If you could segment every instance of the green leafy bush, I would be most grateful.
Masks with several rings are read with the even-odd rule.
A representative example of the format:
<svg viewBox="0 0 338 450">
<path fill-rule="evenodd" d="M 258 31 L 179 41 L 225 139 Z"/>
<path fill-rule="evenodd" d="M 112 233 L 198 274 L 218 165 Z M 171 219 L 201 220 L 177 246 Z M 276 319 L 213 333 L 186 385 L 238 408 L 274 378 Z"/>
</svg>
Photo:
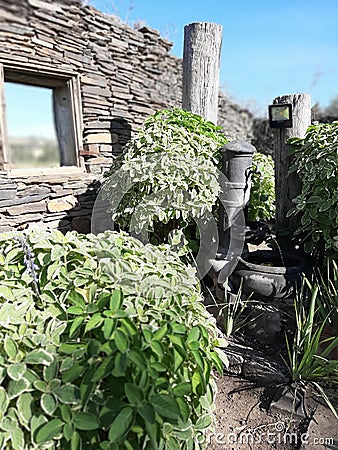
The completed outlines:
<svg viewBox="0 0 338 450">
<path fill-rule="evenodd" d="M 104 185 L 105 194 L 112 204 L 113 218 L 122 228 L 129 229 L 132 214 L 137 213 L 136 230 L 148 229 L 154 231 L 158 242 L 163 242 L 163 237 L 172 229 L 185 227 L 194 217 L 202 217 L 205 211 L 212 211 L 220 191 L 217 169 L 220 158 L 219 148 L 227 143 L 226 137 L 220 132 L 220 128 L 196 115 L 179 109 L 160 111 L 147 119 L 135 138 L 126 145 L 124 154 L 115 161 L 107 175 Z M 125 194 L 122 200 L 116 205 L 116 192 Z M 161 234 L 159 224 L 169 224 Z"/>
<path fill-rule="evenodd" d="M 331 124 L 324 124 L 314 125 L 309 128 L 304 139 L 295 138 L 290 140 L 294 150 L 295 164 L 291 169 L 299 174 L 302 184 L 302 193 L 293 200 L 296 206 L 288 212 L 288 216 L 295 214 L 301 214 L 301 224 L 297 232 L 305 237 L 305 251 L 320 251 L 321 244 L 326 255 L 337 259 L 338 255 L 338 198 L 337 194 L 338 188 L 338 121 Z"/>
<path fill-rule="evenodd" d="M 40 232 L 36 231 L 26 236 L 7 233 L 0 236 L 0 448 L 17 450 L 30 448 L 41 449 L 173 449 L 204 448 L 198 442 L 213 421 L 212 409 L 215 391 L 212 370 L 214 365 L 222 372 L 215 322 L 204 309 L 193 269 L 184 265 L 168 246 L 157 247 L 145 245 L 123 233 L 107 232 L 97 236 Z"/>
<path fill-rule="evenodd" d="M 252 170 L 253 172 L 248 211 L 248 219 L 252 221 L 263 220 L 272 220 L 275 216 L 275 185 L 274 162 L 271 156 L 257 152 L 253 154 Z"/>
</svg>

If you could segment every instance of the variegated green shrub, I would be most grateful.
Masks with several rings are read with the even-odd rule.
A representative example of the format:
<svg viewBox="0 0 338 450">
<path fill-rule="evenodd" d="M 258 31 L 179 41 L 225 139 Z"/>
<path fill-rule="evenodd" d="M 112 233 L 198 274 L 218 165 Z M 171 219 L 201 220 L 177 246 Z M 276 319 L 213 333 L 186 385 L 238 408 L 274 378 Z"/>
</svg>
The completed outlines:
<svg viewBox="0 0 338 450">
<path fill-rule="evenodd" d="M 184 265 L 168 246 L 156 247 L 143 244 L 125 234 L 109 232 L 97 236 L 35 231 L 27 235 L 10 233 L 0 235 L 0 449 L 93 449 L 203 449 L 203 436 L 213 421 L 214 380 L 211 367 L 222 368 L 215 324 L 202 305 L 197 281 L 193 269 Z"/>
<path fill-rule="evenodd" d="M 274 162 L 271 156 L 257 152 L 253 154 L 252 169 L 253 170 L 248 211 L 248 219 L 251 221 L 263 220 L 270 221 L 274 219 L 275 215 L 275 185 Z"/>
<path fill-rule="evenodd" d="M 206 211 L 211 212 L 216 203 L 220 190 L 217 168 L 220 158 L 219 149 L 228 142 L 226 136 L 220 132 L 220 128 L 196 115 L 177 108 L 173 110 L 162 110 L 149 117 L 133 139 L 125 147 L 123 155 L 114 162 L 103 186 L 104 195 L 111 203 L 113 212 L 112 217 L 122 228 L 129 229 L 132 216 L 136 217 L 136 231 L 147 229 L 155 232 L 158 243 L 163 241 L 160 231 L 161 224 L 169 224 L 169 227 L 164 227 L 164 237 L 172 228 L 170 222 L 174 222 L 174 228 L 183 228 L 195 218 L 202 217 Z"/>
<path fill-rule="evenodd" d="M 288 216 L 295 215 L 300 215 L 300 225 L 297 231 L 305 242 L 304 249 L 315 254 L 330 256 L 334 259 L 338 259 L 338 197 L 337 193 L 338 187 L 338 121 L 328 124 L 311 125 L 308 129 L 304 139 L 294 138 L 290 139 L 289 143 L 293 147 L 295 164 L 290 170 L 297 172 L 300 178 L 302 186 L 301 192 L 293 201 L 295 207 L 288 211 Z"/>
</svg>

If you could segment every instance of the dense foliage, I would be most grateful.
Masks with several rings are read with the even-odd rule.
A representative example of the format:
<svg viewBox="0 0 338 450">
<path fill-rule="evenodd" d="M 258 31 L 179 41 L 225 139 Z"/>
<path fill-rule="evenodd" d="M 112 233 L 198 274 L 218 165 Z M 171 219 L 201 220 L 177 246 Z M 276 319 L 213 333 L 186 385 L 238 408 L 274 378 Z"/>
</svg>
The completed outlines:
<svg viewBox="0 0 338 450">
<path fill-rule="evenodd" d="M 293 168 L 299 174 L 302 184 L 302 193 L 293 200 L 296 206 L 288 212 L 288 215 L 301 214 L 301 225 L 297 232 L 304 236 L 305 244 L 305 250 L 310 251 L 318 250 L 322 244 L 326 255 L 338 258 L 338 130 L 338 121 L 331 124 L 324 124 L 314 125 L 309 128 L 304 139 L 293 138 L 290 142 L 294 147 L 295 164 Z"/>
<path fill-rule="evenodd" d="M 268 221 L 274 219 L 275 215 L 275 185 L 274 162 L 271 156 L 257 152 L 253 154 L 252 171 L 252 180 L 248 210 L 248 219 L 252 221 L 262 220 L 266 220 Z"/>
<path fill-rule="evenodd" d="M 205 211 L 212 211 L 220 191 L 217 169 L 220 156 L 219 148 L 227 143 L 227 139 L 213 123 L 204 121 L 201 117 L 179 109 L 159 111 L 147 119 L 135 138 L 126 145 L 124 155 L 115 161 L 107 176 L 104 186 L 106 194 L 112 205 L 114 220 L 125 229 L 129 228 L 133 213 L 137 218 L 135 222 L 137 231 L 146 229 L 158 231 L 160 223 L 167 224 L 174 221 L 174 228 L 184 228 L 193 218 L 202 217 Z M 116 193 L 124 193 L 123 199 L 116 205 Z M 160 235 L 158 241 L 162 242 Z"/>
<path fill-rule="evenodd" d="M 82 236 L 72 232 L 65 235 L 56 232 L 35 232 L 27 235 L 7 233 L 0 236 L 0 449 L 7 449 L 123 449 L 196 449 L 204 447 L 197 442 L 212 422 L 214 391 L 212 366 L 222 370 L 214 321 L 203 307 L 194 271 L 181 263 L 178 257 L 168 246 L 156 247 L 144 244 L 124 234 L 109 232 L 96 236 Z"/>
</svg>

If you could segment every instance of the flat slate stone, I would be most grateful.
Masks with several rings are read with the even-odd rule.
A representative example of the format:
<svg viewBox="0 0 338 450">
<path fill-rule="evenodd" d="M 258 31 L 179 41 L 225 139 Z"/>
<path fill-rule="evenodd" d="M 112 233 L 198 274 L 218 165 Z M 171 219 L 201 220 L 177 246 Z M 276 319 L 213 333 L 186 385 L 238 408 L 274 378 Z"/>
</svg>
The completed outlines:
<svg viewBox="0 0 338 450">
<path fill-rule="evenodd" d="M 56 212 L 67 211 L 72 209 L 78 204 L 78 200 L 72 195 L 67 195 L 69 196 L 62 197 L 48 201 L 47 208 L 49 212 Z"/>
<path fill-rule="evenodd" d="M 37 195 L 27 196 L 19 198 L 14 198 L 16 199 L 10 200 L 0 201 L 0 209 L 6 207 L 10 207 L 12 206 L 26 204 L 35 202 L 39 202 L 42 200 L 46 199 L 48 196 L 48 194 L 43 194 L 41 195 Z"/>
<path fill-rule="evenodd" d="M 34 203 L 30 203 L 9 207 L 6 210 L 9 215 L 13 216 L 17 216 L 23 214 L 37 212 L 42 212 L 46 210 L 46 201 L 42 200 L 44 201 Z"/>
</svg>

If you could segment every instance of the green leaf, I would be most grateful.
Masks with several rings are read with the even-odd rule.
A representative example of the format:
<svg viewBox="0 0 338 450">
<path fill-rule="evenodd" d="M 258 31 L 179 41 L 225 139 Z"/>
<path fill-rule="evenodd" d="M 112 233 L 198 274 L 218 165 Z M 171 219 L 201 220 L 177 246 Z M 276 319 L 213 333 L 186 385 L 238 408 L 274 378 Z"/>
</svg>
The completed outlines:
<svg viewBox="0 0 338 450">
<path fill-rule="evenodd" d="M 147 423 L 151 424 L 155 423 L 155 412 L 154 408 L 152 404 L 148 402 L 144 403 L 141 403 L 138 408 L 138 412 L 141 416 Z"/>
<path fill-rule="evenodd" d="M 62 386 L 55 392 L 55 393 L 61 402 L 65 404 L 75 404 L 79 403 L 80 399 L 80 389 L 76 386 L 71 384 L 67 384 Z"/>
<path fill-rule="evenodd" d="M 69 331 L 69 336 L 70 338 L 74 336 L 74 335 L 79 329 L 83 323 L 84 321 L 84 317 L 82 316 L 77 316 L 73 321 Z"/>
<path fill-rule="evenodd" d="M 110 309 L 114 314 L 118 312 L 120 309 L 122 305 L 123 301 L 123 292 L 119 289 L 115 289 L 112 294 L 110 298 Z"/>
<path fill-rule="evenodd" d="M 64 367 L 62 367 L 62 381 L 65 383 L 71 383 L 75 381 L 80 377 L 84 375 L 85 371 L 85 364 L 87 364 L 83 361 L 78 362 L 74 361 L 73 360 L 71 365 L 67 360 L 67 365 L 66 363 Z"/>
<path fill-rule="evenodd" d="M 47 423 L 47 417 L 46 419 L 45 415 L 38 415 L 38 412 L 37 414 L 32 416 L 30 423 L 30 426 L 32 437 L 33 435 L 35 440 L 36 433 L 39 428 L 44 424 Z"/>
<path fill-rule="evenodd" d="M 332 209 L 332 204 L 328 203 L 322 203 L 319 208 L 319 212 L 323 212 L 329 210 L 331 207 Z"/>
<path fill-rule="evenodd" d="M 71 439 L 74 433 L 74 429 L 72 424 L 70 423 L 66 423 L 63 428 L 63 435 L 65 439 L 67 442 L 71 441 Z"/>
<path fill-rule="evenodd" d="M 179 406 L 174 398 L 166 394 L 160 394 L 151 396 L 150 401 L 157 413 L 161 416 L 169 419 L 173 419 L 177 420 L 179 418 L 180 414 Z"/>
<path fill-rule="evenodd" d="M 197 351 L 199 349 L 200 345 L 198 341 L 191 341 L 187 343 L 188 346 L 190 350 L 195 351 Z"/>
<path fill-rule="evenodd" d="M 118 398 L 116 398 L 108 397 L 105 402 L 99 414 L 100 421 L 102 426 L 106 429 L 111 425 L 117 414 L 121 411 L 123 407 L 127 406 L 123 401 Z"/>
<path fill-rule="evenodd" d="M 126 352 L 128 350 L 129 344 L 128 338 L 122 329 L 119 328 L 115 330 L 113 334 L 113 338 L 116 346 L 118 350 L 122 353 Z"/>
<path fill-rule="evenodd" d="M 191 352 L 194 357 L 195 360 L 202 374 L 204 372 L 205 364 L 204 365 L 204 360 L 200 352 L 198 351 L 192 350 Z"/>
<path fill-rule="evenodd" d="M 203 390 L 203 382 L 201 376 L 202 375 L 198 372 L 194 372 L 194 373 L 192 377 L 192 384 L 193 392 L 197 394 L 197 395 L 201 395 L 201 394 Z"/>
<path fill-rule="evenodd" d="M 5 286 L 0 286 L 0 298 L 4 298 L 6 300 L 11 302 L 15 300 L 14 294 L 13 294 L 12 290 Z"/>
<path fill-rule="evenodd" d="M 154 340 L 150 342 L 150 346 L 154 353 L 161 359 L 163 358 L 164 352 L 163 347 L 161 343 L 155 340 Z"/>
<path fill-rule="evenodd" d="M 4 342 L 4 349 L 10 360 L 15 360 L 16 356 L 17 356 L 18 350 L 17 345 L 13 339 L 8 336 L 6 336 Z"/>
<path fill-rule="evenodd" d="M 101 349 L 101 343 L 100 341 L 95 339 L 92 339 L 88 342 L 87 347 L 87 353 L 89 358 L 100 355 L 99 354 Z"/>
<path fill-rule="evenodd" d="M 19 428 L 18 427 L 13 430 L 10 432 L 12 446 L 13 450 L 25 450 L 25 440 L 23 431 Z"/>
<path fill-rule="evenodd" d="M 146 359 L 142 352 L 139 350 L 135 348 L 129 352 L 128 355 L 128 359 L 129 359 L 138 367 L 143 370 L 147 368 L 147 364 Z"/>
<path fill-rule="evenodd" d="M 83 312 L 85 308 L 86 304 L 85 300 L 83 296 L 80 292 L 75 291 L 71 291 L 68 296 L 67 300 L 77 306 L 81 307 L 82 311 Z M 69 311 L 68 309 L 67 311 Z"/>
<path fill-rule="evenodd" d="M 225 368 L 228 368 L 229 366 L 229 360 L 227 356 L 224 351 L 220 348 L 217 348 L 216 346 L 215 350 L 219 358 L 223 364 Z M 223 373 L 223 370 L 222 372 L 219 373 Z"/>
<path fill-rule="evenodd" d="M 97 417 L 93 414 L 85 412 L 78 412 L 73 419 L 73 422 L 76 429 L 85 431 L 94 430 L 100 428 L 100 423 Z"/>
<path fill-rule="evenodd" d="M 11 399 L 16 397 L 22 394 L 27 390 L 28 390 L 30 384 L 28 380 L 25 378 L 23 378 L 17 381 L 13 380 L 10 380 L 9 384 L 8 382 L 7 391 L 8 394 Z"/>
<path fill-rule="evenodd" d="M 85 329 L 85 333 L 86 333 L 91 330 L 98 327 L 103 323 L 104 319 L 101 315 L 102 314 L 98 313 L 92 316 L 87 323 Z"/>
<path fill-rule="evenodd" d="M 223 364 L 217 353 L 218 352 L 212 352 L 211 355 L 212 360 L 213 364 L 215 367 L 218 373 L 221 375 L 223 374 Z"/>
<path fill-rule="evenodd" d="M 315 203 L 322 202 L 323 199 L 321 197 L 317 196 L 311 196 L 307 201 L 307 203 Z"/>
<path fill-rule="evenodd" d="M 8 366 L 7 369 L 7 373 L 10 378 L 17 381 L 18 380 L 22 378 L 26 371 L 26 365 L 22 363 L 16 363 L 18 364 L 13 364 Z"/>
<path fill-rule="evenodd" d="M 212 421 L 212 417 L 210 415 L 206 414 L 206 415 L 199 417 L 197 421 L 195 426 L 197 430 L 202 430 L 207 428 L 211 425 Z"/>
<path fill-rule="evenodd" d="M 67 309 L 67 314 L 80 315 L 82 315 L 84 312 L 84 307 L 80 306 L 72 306 Z"/>
<path fill-rule="evenodd" d="M 41 392 L 45 392 L 47 389 L 47 383 L 45 381 L 39 380 L 35 380 L 33 383 L 34 388 L 40 391 Z"/>
<path fill-rule="evenodd" d="M 111 373 L 114 367 L 114 358 L 112 357 L 106 357 L 100 365 L 99 365 L 92 378 L 92 382 L 97 382 L 105 377 Z"/>
<path fill-rule="evenodd" d="M 187 341 L 188 344 L 194 342 L 194 341 L 198 341 L 200 337 L 200 330 L 198 326 L 195 326 L 190 330 L 188 334 Z"/>
<path fill-rule="evenodd" d="M 184 358 L 181 355 L 177 350 L 174 350 L 174 371 L 177 372 L 178 370 L 184 362 Z"/>
<path fill-rule="evenodd" d="M 6 256 L 6 265 L 14 264 L 18 262 L 21 259 L 22 255 L 22 249 L 20 248 L 15 248 L 11 250 L 10 250 Z"/>
<path fill-rule="evenodd" d="M 12 417 L 8 416 L 5 416 L 0 423 L 0 429 L 2 429 L 4 431 L 10 432 L 17 428 L 18 427 L 18 423 L 16 419 Z"/>
<path fill-rule="evenodd" d="M 42 349 L 35 349 L 37 350 L 32 350 L 30 353 L 29 352 L 24 360 L 25 364 L 38 364 L 47 365 L 51 364 L 54 360 L 53 355 Z"/>
<path fill-rule="evenodd" d="M 55 418 L 57 419 L 53 419 L 45 424 L 44 424 L 37 430 L 35 439 L 37 444 L 45 442 L 48 442 L 59 436 L 63 428 L 64 424 L 64 423 L 61 419 Z"/>
<path fill-rule="evenodd" d="M 129 402 L 133 405 L 136 405 L 142 401 L 144 397 L 143 391 L 139 387 L 134 384 L 130 383 L 126 383 L 124 386 L 125 393 Z"/>
<path fill-rule="evenodd" d="M 76 351 L 83 348 L 83 344 L 81 343 L 64 343 L 60 345 L 59 351 L 62 353 L 73 355 Z"/>
<path fill-rule="evenodd" d="M 192 389 L 191 383 L 187 382 L 184 382 L 180 383 L 173 388 L 173 393 L 174 395 L 179 397 L 190 394 Z"/>
<path fill-rule="evenodd" d="M 127 406 L 122 409 L 116 417 L 113 422 L 110 428 L 109 433 L 109 439 L 111 443 L 119 443 L 122 439 L 124 435 L 126 435 L 132 426 L 134 418 L 134 409 Z"/>
<path fill-rule="evenodd" d="M 55 244 L 51 250 L 51 259 L 52 261 L 56 261 L 60 259 L 61 257 L 65 255 L 66 251 L 66 249 L 62 246 L 58 244 Z"/>
<path fill-rule="evenodd" d="M 27 426 L 29 423 L 31 419 L 32 415 L 32 407 L 33 397 L 30 392 L 29 394 L 27 392 L 20 395 L 17 400 L 16 405 L 17 414 L 20 422 L 23 426 Z"/>
<path fill-rule="evenodd" d="M 58 368 L 58 363 L 56 358 L 53 358 L 53 362 L 50 365 L 44 366 L 43 371 L 43 376 L 45 381 L 48 382 L 49 382 L 55 378 L 57 374 Z"/>
<path fill-rule="evenodd" d="M 183 421 L 187 421 L 190 415 L 190 410 L 189 406 L 185 400 L 184 401 L 183 397 L 177 397 L 176 400 L 180 410 L 180 414 L 183 420 Z"/>
<path fill-rule="evenodd" d="M 126 374 L 127 366 L 128 362 L 127 353 L 118 353 L 116 356 L 114 364 L 114 368 L 111 373 L 116 377 L 124 377 Z"/>
<path fill-rule="evenodd" d="M 111 337 L 116 325 L 116 320 L 110 318 L 106 318 L 104 321 L 103 330 L 104 338 L 108 341 Z"/>
<path fill-rule="evenodd" d="M 71 450 L 81 450 L 82 448 L 82 443 L 80 435 L 77 431 L 75 431 L 72 436 L 71 439 Z"/>
<path fill-rule="evenodd" d="M 0 417 L 2 417 L 4 416 L 6 411 L 9 404 L 9 399 L 6 391 L 1 385 L 0 388 Z"/>
<path fill-rule="evenodd" d="M 47 393 L 43 393 L 40 401 L 41 407 L 44 412 L 49 415 L 53 415 L 57 407 L 57 402 L 53 394 Z"/>
<path fill-rule="evenodd" d="M 71 418 L 71 411 L 70 407 L 66 404 L 63 404 L 59 406 L 61 414 L 62 419 L 67 423 L 68 422 L 70 422 Z"/>
<path fill-rule="evenodd" d="M 167 334 L 168 330 L 168 326 L 169 325 L 165 324 L 158 330 L 157 330 L 153 337 L 155 341 L 156 340 L 161 341 Z"/>
<path fill-rule="evenodd" d="M 168 439 L 167 443 L 168 449 L 173 450 L 180 450 L 180 445 L 178 441 L 172 436 Z"/>
</svg>

